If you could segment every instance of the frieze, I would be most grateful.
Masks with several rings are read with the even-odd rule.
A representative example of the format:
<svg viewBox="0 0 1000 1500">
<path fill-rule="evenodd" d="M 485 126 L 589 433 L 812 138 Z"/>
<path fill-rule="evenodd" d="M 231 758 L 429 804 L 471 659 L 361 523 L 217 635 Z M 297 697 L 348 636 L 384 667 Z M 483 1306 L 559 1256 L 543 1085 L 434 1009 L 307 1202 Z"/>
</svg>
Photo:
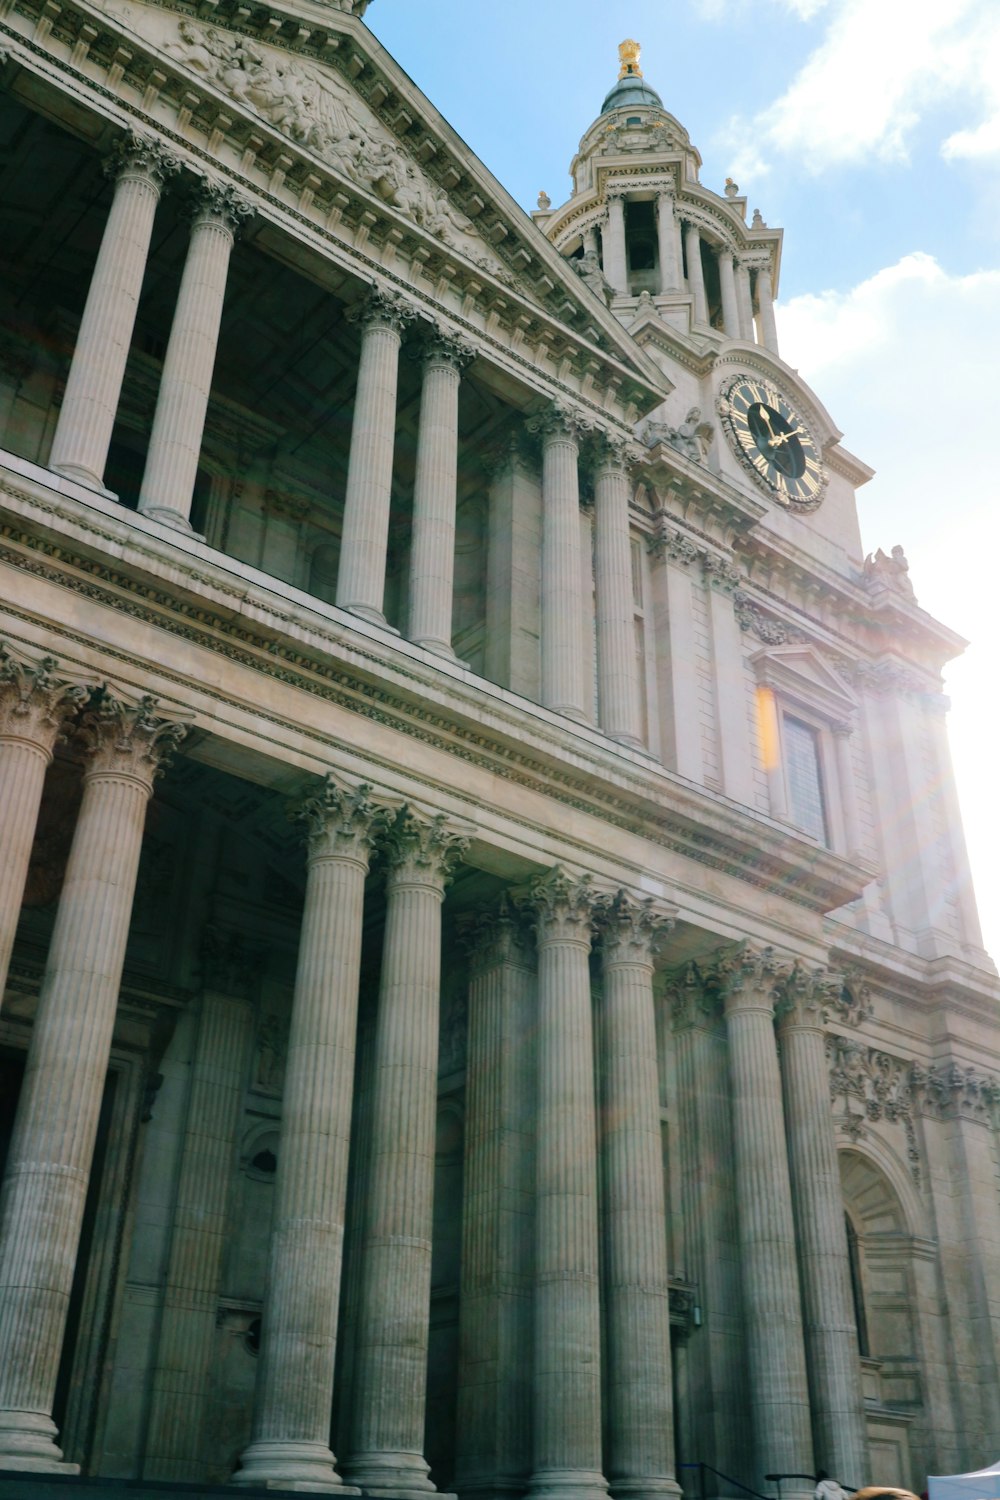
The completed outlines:
<svg viewBox="0 0 1000 1500">
<path fill-rule="evenodd" d="M 914 1097 L 912 1065 L 886 1052 L 849 1037 L 831 1035 L 826 1038 L 826 1051 L 830 1077 L 830 1094 L 835 1106 L 835 1124 L 852 1142 L 863 1141 L 871 1125 L 883 1121 L 901 1128 L 905 1138 L 905 1152 L 911 1176 L 919 1186 L 921 1179 L 921 1157 L 914 1120 Z M 842 1100 L 842 1111 L 836 1114 L 836 1103 Z"/>
<path fill-rule="evenodd" d="M 9 523 L 0 527 L 0 535 L 58 560 L 60 567 L 0 545 L 0 555 L 13 565 L 224 656 L 238 664 L 290 684 L 401 732 L 441 747 L 443 736 L 449 752 L 512 782 L 531 787 L 539 786 L 536 762 L 531 755 L 498 746 L 493 736 L 473 732 L 443 715 L 433 714 L 359 677 L 345 687 L 342 667 L 321 662 L 315 655 L 282 643 L 274 634 L 265 639 L 226 616 L 215 614 L 200 601 L 190 602 L 112 570 L 106 561 L 70 556 L 63 544 L 15 530 Z M 713 829 L 653 825 L 642 820 L 643 835 L 659 845 L 767 891 L 780 879 L 783 896 L 812 907 L 817 899 L 809 871 L 794 872 L 756 847 L 742 857 L 730 847 L 723 851 Z M 599 804 L 604 817 L 624 830 L 637 827 L 633 805 L 606 792 L 595 802 L 592 779 L 550 765 L 545 776 L 546 794 L 578 810 L 590 812 Z M 241 601 L 247 590 L 218 584 L 214 577 L 183 567 L 177 570 L 190 580 Z M 7 492 L 29 502 L 44 513 L 61 516 L 60 508 L 7 487 Z M 280 630 L 294 619 L 271 606 L 265 610 Z M 118 536 L 83 522 L 81 528 L 116 543 Z M 257 710 L 257 717 L 284 729 L 284 719 Z M 131 664 L 134 658 L 110 647 L 105 654 Z M 382 659 L 356 645 L 353 654 L 377 662 Z M 311 736 L 326 746 L 326 737 L 317 730 Z M 203 686 L 201 690 L 224 701 L 229 700 Z M 837 886 L 838 901 L 845 899 Z M 149 550 L 135 546 L 140 555 Z"/>
</svg>

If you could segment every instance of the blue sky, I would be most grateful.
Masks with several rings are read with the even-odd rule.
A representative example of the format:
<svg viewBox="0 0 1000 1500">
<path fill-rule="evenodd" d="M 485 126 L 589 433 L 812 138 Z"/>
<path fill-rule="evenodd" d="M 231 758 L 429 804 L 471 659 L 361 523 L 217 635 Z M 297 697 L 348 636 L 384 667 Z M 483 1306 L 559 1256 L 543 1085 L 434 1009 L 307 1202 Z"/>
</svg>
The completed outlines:
<svg viewBox="0 0 1000 1500">
<path fill-rule="evenodd" d="M 946 675 L 953 702 L 951 734 L 987 947 L 1000 958 L 1000 806 L 995 765 L 1000 744 L 1000 636 L 996 601 L 1000 552 L 1000 394 L 995 351 L 1000 345 L 1000 0 L 545 0 L 372 0 L 365 22 L 524 209 L 532 208 L 542 187 L 557 205 L 569 194 L 569 160 L 617 75 L 617 43 L 628 35 L 642 42 L 642 70 L 702 153 L 702 182 L 719 191 L 730 174 L 767 222 L 785 229 L 777 318 L 783 356 L 809 380 L 843 432 L 845 445 L 878 471 L 858 497 L 866 548 L 905 546 L 919 603 L 974 643 Z"/>
</svg>

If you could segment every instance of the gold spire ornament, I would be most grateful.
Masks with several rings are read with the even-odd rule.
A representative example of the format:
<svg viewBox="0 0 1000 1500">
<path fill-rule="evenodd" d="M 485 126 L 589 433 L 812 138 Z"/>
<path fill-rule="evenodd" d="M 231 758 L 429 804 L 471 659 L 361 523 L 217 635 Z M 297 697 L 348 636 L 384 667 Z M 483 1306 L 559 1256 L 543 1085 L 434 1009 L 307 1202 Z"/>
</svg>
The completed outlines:
<svg viewBox="0 0 1000 1500">
<path fill-rule="evenodd" d="M 640 44 L 636 40 L 627 39 L 620 43 L 618 49 L 620 64 L 619 80 L 628 77 L 642 77 L 642 71 L 639 65 L 641 50 Z"/>
</svg>

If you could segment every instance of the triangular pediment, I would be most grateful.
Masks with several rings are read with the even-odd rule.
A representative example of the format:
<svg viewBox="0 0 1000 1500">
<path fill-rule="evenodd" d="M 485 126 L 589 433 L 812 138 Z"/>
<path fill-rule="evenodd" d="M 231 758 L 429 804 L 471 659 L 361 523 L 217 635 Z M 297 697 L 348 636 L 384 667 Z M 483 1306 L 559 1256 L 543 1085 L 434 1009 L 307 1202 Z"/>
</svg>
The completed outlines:
<svg viewBox="0 0 1000 1500">
<path fill-rule="evenodd" d="M 753 656 L 752 660 L 759 682 L 810 706 L 828 718 L 848 719 L 855 712 L 857 701 L 849 685 L 817 648 L 807 644 L 790 644 L 766 648 Z"/>
<path fill-rule="evenodd" d="M 632 341 L 604 306 L 360 22 L 352 4 L 334 10 L 301 0 L 263 9 L 240 6 L 224 17 L 196 17 L 144 0 L 99 0 L 101 12 L 146 50 L 160 56 L 167 79 L 162 98 L 183 96 L 184 79 L 190 81 L 189 117 L 201 130 L 212 121 L 219 137 L 214 145 L 209 125 L 209 149 L 223 162 L 222 142 L 242 141 L 252 154 L 255 120 L 262 127 L 258 161 L 275 162 L 275 174 L 287 183 L 309 183 L 310 162 L 315 165 L 312 201 L 330 206 L 330 215 L 370 222 L 373 244 L 411 233 L 427 243 L 414 262 L 452 258 L 557 322 L 572 339 L 598 347 L 617 362 L 627 383 L 646 388 L 626 393 L 640 412 L 654 404 L 662 382 L 654 363 Z M 288 163 L 281 167 L 278 138 L 289 142 Z"/>
</svg>

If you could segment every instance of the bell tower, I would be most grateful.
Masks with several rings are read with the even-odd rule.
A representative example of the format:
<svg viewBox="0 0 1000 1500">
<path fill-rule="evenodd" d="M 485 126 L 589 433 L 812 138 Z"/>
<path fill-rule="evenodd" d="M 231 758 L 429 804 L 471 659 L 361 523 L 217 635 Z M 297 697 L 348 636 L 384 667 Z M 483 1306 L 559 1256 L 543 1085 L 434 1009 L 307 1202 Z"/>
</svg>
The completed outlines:
<svg viewBox="0 0 1000 1500">
<path fill-rule="evenodd" d="M 573 192 L 563 205 L 553 209 L 543 194 L 534 218 L 563 255 L 574 262 L 582 278 L 629 327 L 653 314 L 676 331 L 696 338 L 761 344 L 773 353 L 778 353 L 773 307 L 780 262 L 782 231 L 767 226 L 757 211 L 748 226 L 746 201 L 730 178 L 720 195 L 700 183 L 701 158 L 684 127 L 665 109 L 660 95 L 642 76 L 640 43 L 628 38 L 619 45 L 619 73 L 572 161 Z"/>
</svg>

